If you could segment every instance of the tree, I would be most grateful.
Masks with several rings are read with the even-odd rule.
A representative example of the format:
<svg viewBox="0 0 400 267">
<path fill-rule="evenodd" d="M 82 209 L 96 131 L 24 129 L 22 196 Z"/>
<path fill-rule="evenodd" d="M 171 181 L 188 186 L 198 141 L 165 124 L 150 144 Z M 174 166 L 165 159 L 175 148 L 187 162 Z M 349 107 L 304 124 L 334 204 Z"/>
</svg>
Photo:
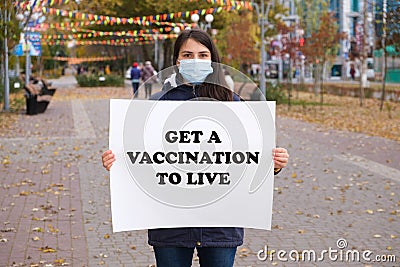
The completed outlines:
<svg viewBox="0 0 400 267">
<path fill-rule="evenodd" d="M 300 26 L 304 31 L 304 46 L 302 50 L 301 50 L 306 57 L 306 61 L 314 71 L 314 90 L 317 95 L 318 90 L 321 69 L 319 65 L 319 59 L 313 55 L 313 44 L 315 43 L 317 47 L 319 44 L 311 40 L 312 34 L 317 32 L 320 24 L 320 19 L 323 14 L 328 12 L 328 6 L 326 0 L 313 0 L 309 1 L 300 1 L 296 2 L 296 7 L 298 14 L 300 18 Z M 308 50 L 309 55 L 306 54 Z"/>
<path fill-rule="evenodd" d="M 292 71 L 293 67 L 292 67 L 295 63 L 299 50 L 299 45 L 296 39 L 296 31 L 297 25 L 287 24 L 283 22 L 277 22 L 277 26 L 276 26 L 278 30 L 281 35 L 282 49 L 280 52 L 282 58 L 288 57 L 289 63 L 289 67 L 287 75 L 289 85 L 287 86 L 288 92 L 288 103 L 289 109 L 291 106 L 291 97 L 293 85 L 293 78 L 292 80 L 293 75 Z"/>
<path fill-rule="evenodd" d="M 382 47 L 384 64 L 382 72 L 383 72 L 381 100 L 380 105 L 381 112 L 383 108 L 383 104 L 385 97 L 385 91 L 387 68 L 387 56 L 386 49 L 388 45 L 394 48 L 394 53 L 400 54 L 400 24 L 398 23 L 400 20 L 400 3 L 395 0 L 385 0 L 383 5 L 383 31 L 381 39 L 381 43 Z"/>
<path fill-rule="evenodd" d="M 20 33 L 22 32 L 22 28 L 19 26 L 20 22 L 17 20 L 16 15 L 19 10 L 19 8 L 14 5 L 11 1 L 0 1 L 0 41 L 3 45 L 4 48 L 4 40 L 7 35 L 7 41 L 9 50 L 13 49 L 20 39 Z M 2 51 L 4 52 L 3 48 Z"/>
<path fill-rule="evenodd" d="M 332 14 L 328 12 L 324 12 L 320 18 L 320 22 L 318 26 L 317 31 L 312 33 L 310 37 L 306 39 L 304 45 L 301 50 L 306 57 L 308 61 L 316 64 L 316 76 L 314 82 L 321 81 L 320 95 L 321 101 L 321 106 L 323 103 L 323 95 L 324 91 L 323 86 L 323 78 L 325 75 L 326 63 L 334 59 L 337 53 L 338 46 L 339 40 L 341 36 L 338 32 L 337 24 L 335 19 Z"/>
<path fill-rule="evenodd" d="M 236 14 L 231 14 L 231 23 L 228 22 L 229 27 L 226 28 L 225 35 L 219 37 L 218 43 L 224 42 L 225 46 L 223 53 L 225 55 L 224 60 L 225 63 L 237 68 L 241 69 L 243 72 L 244 64 L 248 64 L 253 63 L 258 61 L 258 52 L 255 47 L 256 45 L 256 25 L 252 21 L 251 13 L 247 12 L 240 15 Z"/>
<path fill-rule="evenodd" d="M 10 88 L 9 84 L 8 71 L 9 56 L 10 52 L 18 42 L 20 38 L 21 29 L 19 26 L 19 22 L 16 18 L 17 7 L 13 5 L 12 1 L 1 1 L 0 6 L 0 33 L 1 57 L 2 67 L 3 71 L 2 74 L 4 85 L 4 109 L 8 111 L 9 109 L 9 94 Z M 0 96 L 3 94 L 0 92 Z"/>
</svg>

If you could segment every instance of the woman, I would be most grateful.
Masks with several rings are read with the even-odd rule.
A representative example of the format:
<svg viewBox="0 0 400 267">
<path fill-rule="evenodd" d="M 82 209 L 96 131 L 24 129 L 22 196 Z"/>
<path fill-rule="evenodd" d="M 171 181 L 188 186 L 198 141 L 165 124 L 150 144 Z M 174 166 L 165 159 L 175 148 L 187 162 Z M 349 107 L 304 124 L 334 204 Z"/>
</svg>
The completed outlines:
<svg viewBox="0 0 400 267">
<path fill-rule="evenodd" d="M 165 83 L 162 91 L 152 96 L 152 100 L 188 100 L 202 98 L 224 101 L 240 101 L 239 97 L 227 88 L 224 76 L 223 70 L 211 63 L 220 63 L 220 58 L 214 44 L 208 34 L 201 30 L 192 29 L 183 31 L 175 41 L 173 60 L 177 67 L 177 75 Z M 157 266 L 161 267 L 172 266 L 184 267 L 191 266 L 194 248 L 197 250 L 201 266 L 212 267 L 229 267 L 233 266 L 237 246 L 242 245 L 244 232 L 243 228 L 225 227 L 193 227 L 191 228 L 156 229 L 148 230 L 148 243 L 154 247 Z M 289 155 L 285 148 L 277 148 L 273 150 L 274 169 L 276 174 L 287 165 Z M 115 159 L 114 154 L 109 150 L 102 155 L 103 166 L 109 171 Z"/>
<path fill-rule="evenodd" d="M 146 61 L 144 66 L 142 69 L 142 81 L 144 82 L 145 90 L 145 97 L 146 99 L 151 96 L 153 82 L 154 84 L 156 81 L 154 74 L 155 70 L 151 64 L 151 61 Z"/>
</svg>

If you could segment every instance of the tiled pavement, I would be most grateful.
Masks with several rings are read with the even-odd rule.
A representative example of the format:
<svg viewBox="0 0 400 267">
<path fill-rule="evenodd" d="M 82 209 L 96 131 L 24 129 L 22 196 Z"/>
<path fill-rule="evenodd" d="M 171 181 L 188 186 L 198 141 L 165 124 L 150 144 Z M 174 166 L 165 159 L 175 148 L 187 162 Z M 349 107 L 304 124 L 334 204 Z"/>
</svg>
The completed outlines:
<svg viewBox="0 0 400 267">
<path fill-rule="evenodd" d="M 0 180 L 0 266 L 152 266 L 155 262 L 151 247 L 147 245 L 146 231 L 112 233 L 108 174 L 101 166 L 100 155 L 108 146 L 108 99 L 70 99 L 52 102 L 44 114 L 33 116 L 21 115 L 13 130 L 0 140 L 1 171 Z M 314 125 L 279 117 L 277 121 L 278 144 L 289 149 L 291 156 L 290 164 L 275 180 L 273 231 L 265 231 L 246 229 L 245 244 L 238 249 L 235 266 L 400 266 L 400 143 L 393 141 L 359 134 L 320 129 Z M 359 262 L 346 262 L 344 258 L 348 250 L 363 252 L 371 250 L 370 258 L 380 255 L 395 255 L 398 260 L 393 263 L 368 262 L 364 259 Z M 308 261 L 306 257 L 296 262 L 290 259 L 298 253 L 314 250 L 318 257 L 324 256 L 324 260 Z M 269 253 L 266 261 L 258 260 L 257 253 L 267 245 Z M 341 238 L 346 239 L 348 246 L 342 250 L 338 249 L 337 240 Z M 276 253 L 280 250 L 285 260 L 279 259 Z M 324 253 L 330 248 L 339 252 Z M 199 266 L 195 257 L 193 266 Z M 243 205 L 238 210 L 247 208 Z M 127 98 L 130 91 L 127 87 Z"/>
</svg>

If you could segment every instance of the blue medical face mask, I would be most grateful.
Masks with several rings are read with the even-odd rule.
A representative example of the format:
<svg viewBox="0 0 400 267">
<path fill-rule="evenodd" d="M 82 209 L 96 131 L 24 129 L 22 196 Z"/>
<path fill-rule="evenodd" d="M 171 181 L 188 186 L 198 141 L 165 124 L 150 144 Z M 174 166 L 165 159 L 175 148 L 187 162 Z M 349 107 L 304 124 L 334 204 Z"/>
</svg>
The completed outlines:
<svg viewBox="0 0 400 267">
<path fill-rule="evenodd" d="M 209 74 L 213 73 L 213 69 L 211 65 L 211 60 L 195 59 L 182 59 L 181 61 L 180 59 L 179 71 L 185 80 L 193 84 L 199 84 L 203 83 L 206 78 Z"/>
</svg>

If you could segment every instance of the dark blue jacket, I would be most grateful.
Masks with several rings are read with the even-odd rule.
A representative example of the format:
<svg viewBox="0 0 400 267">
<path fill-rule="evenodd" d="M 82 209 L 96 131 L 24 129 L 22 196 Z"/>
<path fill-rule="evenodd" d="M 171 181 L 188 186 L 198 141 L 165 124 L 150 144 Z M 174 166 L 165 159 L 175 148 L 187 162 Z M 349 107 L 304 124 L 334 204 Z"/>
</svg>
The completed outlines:
<svg viewBox="0 0 400 267">
<path fill-rule="evenodd" d="M 192 99 L 198 97 L 198 91 L 201 90 L 198 85 L 182 84 L 178 85 L 180 86 L 173 87 L 170 83 L 167 83 L 163 85 L 163 90 L 154 94 L 150 97 L 150 100 L 167 100 L 184 101 Z M 239 101 L 241 100 L 239 96 L 235 93 L 233 93 L 233 101 Z M 178 83 L 179 84 L 179 80 Z"/>
<path fill-rule="evenodd" d="M 244 228 L 222 227 L 189 227 L 187 228 L 148 229 L 148 241 L 149 245 L 161 247 L 186 247 L 190 248 L 197 247 L 236 247 L 243 244 Z M 200 88 L 186 84 L 180 85 L 174 88 L 169 84 L 164 84 L 163 90 L 151 96 L 149 100 L 189 100 L 197 97 L 197 93 Z M 241 99 L 234 93 L 234 101 L 238 101 Z"/>
<path fill-rule="evenodd" d="M 131 70 L 131 80 L 137 80 L 138 83 L 141 75 L 141 71 L 136 67 L 132 67 Z"/>
</svg>

